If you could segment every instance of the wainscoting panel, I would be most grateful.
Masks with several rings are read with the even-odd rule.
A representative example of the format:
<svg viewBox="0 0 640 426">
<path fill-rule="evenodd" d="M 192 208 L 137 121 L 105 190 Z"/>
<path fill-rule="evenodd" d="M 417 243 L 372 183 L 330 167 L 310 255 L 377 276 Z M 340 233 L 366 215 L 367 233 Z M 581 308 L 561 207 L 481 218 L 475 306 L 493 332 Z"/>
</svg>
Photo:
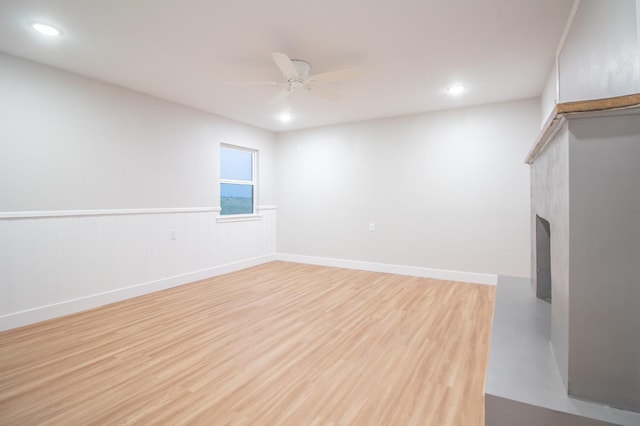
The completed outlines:
<svg viewBox="0 0 640 426">
<path fill-rule="evenodd" d="M 274 258 L 276 250 L 276 209 L 273 205 L 259 208 L 260 220 L 254 220 L 216 223 L 219 208 L 171 209 L 0 213 L 0 330 L 9 329 L 198 280 L 265 262 Z"/>
</svg>

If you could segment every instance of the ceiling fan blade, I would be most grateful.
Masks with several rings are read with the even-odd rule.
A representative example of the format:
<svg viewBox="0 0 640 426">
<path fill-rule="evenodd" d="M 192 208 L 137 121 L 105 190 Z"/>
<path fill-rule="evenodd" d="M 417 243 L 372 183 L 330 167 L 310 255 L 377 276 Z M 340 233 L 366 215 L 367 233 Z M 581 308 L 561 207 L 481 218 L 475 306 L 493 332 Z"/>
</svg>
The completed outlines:
<svg viewBox="0 0 640 426">
<path fill-rule="evenodd" d="M 358 69 L 350 68 L 351 69 L 346 69 L 322 73 L 310 76 L 307 80 L 315 84 L 320 84 L 336 82 L 347 80 L 361 75 L 361 73 Z"/>
<path fill-rule="evenodd" d="M 318 97 L 328 100 L 333 101 L 337 101 L 342 98 L 341 94 L 331 88 L 320 86 L 305 85 L 306 90 L 311 94 Z"/>
<path fill-rule="evenodd" d="M 285 89 L 276 94 L 271 101 L 271 103 L 279 103 L 285 100 L 290 94 L 290 89 Z"/>
<path fill-rule="evenodd" d="M 236 86 L 275 86 L 285 84 L 283 83 L 267 81 L 248 81 L 246 82 L 222 82 L 221 84 L 225 85 Z"/>
<path fill-rule="evenodd" d="M 298 74 L 296 69 L 289 57 L 286 54 L 273 52 L 272 54 L 273 60 L 285 77 L 287 81 L 294 79 L 299 79 Z"/>
</svg>

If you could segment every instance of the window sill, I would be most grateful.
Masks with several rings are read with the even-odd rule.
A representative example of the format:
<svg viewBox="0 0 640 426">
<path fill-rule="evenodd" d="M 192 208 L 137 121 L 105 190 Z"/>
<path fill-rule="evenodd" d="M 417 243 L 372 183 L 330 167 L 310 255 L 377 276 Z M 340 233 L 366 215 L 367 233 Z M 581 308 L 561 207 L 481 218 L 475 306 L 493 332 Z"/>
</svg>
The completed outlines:
<svg viewBox="0 0 640 426">
<path fill-rule="evenodd" d="M 223 223 L 238 222 L 251 221 L 262 220 L 264 216 L 257 214 L 243 214 L 239 215 L 216 216 L 216 223 Z"/>
</svg>

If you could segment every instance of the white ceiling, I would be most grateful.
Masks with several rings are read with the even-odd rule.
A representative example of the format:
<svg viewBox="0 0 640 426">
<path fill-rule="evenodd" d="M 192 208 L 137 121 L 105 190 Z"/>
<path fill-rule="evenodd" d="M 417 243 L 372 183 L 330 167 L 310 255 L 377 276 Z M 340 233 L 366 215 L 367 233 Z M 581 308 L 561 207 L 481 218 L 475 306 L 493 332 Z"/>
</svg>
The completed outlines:
<svg viewBox="0 0 640 426">
<path fill-rule="evenodd" d="M 1 0 L 0 5 L 0 51 L 13 54 L 274 131 L 296 129 L 539 96 L 574 0 L 239 0 Z M 312 63 L 312 74 L 350 67 L 360 68 L 362 77 L 333 85 L 344 95 L 338 103 L 316 98 L 301 90 L 292 97 L 294 120 L 284 125 L 275 118 L 286 106 L 286 100 L 277 105 L 270 101 L 279 89 L 273 86 L 235 86 L 224 82 L 265 81 L 284 79 L 272 61 L 271 52 L 281 52 Z M 65 33 L 56 39 L 44 38 L 27 25 L 31 20 L 54 24 Z M 469 87 L 467 93 L 454 98 L 445 93 L 445 86 L 458 81 Z"/>
</svg>

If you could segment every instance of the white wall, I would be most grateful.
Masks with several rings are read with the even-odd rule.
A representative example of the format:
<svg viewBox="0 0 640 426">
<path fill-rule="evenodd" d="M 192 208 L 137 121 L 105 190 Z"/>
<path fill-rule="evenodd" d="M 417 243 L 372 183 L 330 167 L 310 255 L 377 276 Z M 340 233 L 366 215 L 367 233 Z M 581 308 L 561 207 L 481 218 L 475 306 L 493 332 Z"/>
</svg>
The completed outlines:
<svg viewBox="0 0 640 426">
<path fill-rule="evenodd" d="M 0 329 L 12 327 L 203 278 L 265 260 L 275 253 L 276 210 L 268 206 L 275 203 L 275 137 L 272 133 L 42 65 L 0 54 L 0 256 Z M 229 223 L 216 223 L 219 206 L 218 172 L 219 167 L 218 146 L 222 142 L 259 149 L 259 204 L 264 206 L 261 220 Z"/>
<path fill-rule="evenodd" d="M 581 0 L 569 32 L 561 50 L 559 56 L 560 102 L 595 99 L 640 93 L 640 35 L 638 11 L 638 0 Z"/>
<path fill-rule="evenodd" d="M 557 71 L 555 61 L 548 74 L 547 79 L 540 98 L 541 126 L 542 128 L 546 123 L 551 114 L 555 111 L 555 107 L 558 102 L 558 86 Z"/>
<path fill-rule="evenodd" d="M 465 272 L 529 276 L 529 171 L 523 160 L 539 130 L 539 100 L 528 100 L 470 108 L 292 132 L 278 135 L 278 250 L 285 253 L 423 267 Z M 375 223 L 375 232 L 368 232 L 369 223 Z"/>
<path fill-rule="evenodd" d="M 274 134 L 232 121 L 73 74 L 6 55 L 0 53 L 0 119 L 2 124 L 0 128 L 0 211 L 219 206 L 218 180 L 218 145 L 224 142 L 260 149 L 260 204 L 275 204 L 275 183 Z"/>
</svg>

